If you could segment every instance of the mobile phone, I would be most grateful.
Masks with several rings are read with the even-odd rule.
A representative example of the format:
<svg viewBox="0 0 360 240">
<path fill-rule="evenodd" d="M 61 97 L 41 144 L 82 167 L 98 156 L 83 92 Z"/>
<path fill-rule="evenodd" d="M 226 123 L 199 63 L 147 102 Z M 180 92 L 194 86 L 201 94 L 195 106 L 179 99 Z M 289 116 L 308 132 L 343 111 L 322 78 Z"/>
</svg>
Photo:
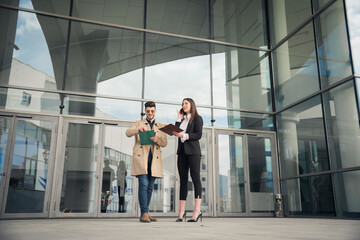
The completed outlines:
<svg viewBox="0 0 360 240">
<path fill-rule="evenodd" d="M 182 107 L 180 110 L 180 114 L 184 115 L 185 113 Z"/>
</svg>

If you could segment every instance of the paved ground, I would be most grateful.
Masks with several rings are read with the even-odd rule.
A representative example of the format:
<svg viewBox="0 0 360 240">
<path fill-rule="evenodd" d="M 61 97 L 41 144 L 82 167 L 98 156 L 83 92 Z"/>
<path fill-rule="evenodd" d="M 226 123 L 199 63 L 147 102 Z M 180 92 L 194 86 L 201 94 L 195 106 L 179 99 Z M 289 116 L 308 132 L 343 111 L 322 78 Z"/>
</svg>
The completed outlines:
<svg viewBox="0 0 360 240">
<path fill-rule="evenodd" d="M 42 219 L 20 220 L 0 220 L 0 240 L 45 240 L 49 239 L 54 240 L 64 239 L 68 240 L 87 239 L 85 240 L 140 239 L 168 239 L 172 240 L 177 239 L 214 239 L 218 240 L 227 239 L 320 239 L 344 239 L 360 240 L 360 220 L 325 219 L 301 218 L 204 218 L 202 223 L 186 223 L 188 222 L 178 223 L 174 222 L 174 218 L 160 218 L 158 222 L 150 223 L 141 223 L 134 218 L 121 219 Z"/>
</svg>

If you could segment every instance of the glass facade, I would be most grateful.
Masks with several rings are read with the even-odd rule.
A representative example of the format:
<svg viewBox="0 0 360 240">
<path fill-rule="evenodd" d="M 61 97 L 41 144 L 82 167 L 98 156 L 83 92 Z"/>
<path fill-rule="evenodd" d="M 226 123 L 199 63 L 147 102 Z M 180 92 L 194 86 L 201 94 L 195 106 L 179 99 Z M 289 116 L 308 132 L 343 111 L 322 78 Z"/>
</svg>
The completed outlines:
<svg viewBox="0 0 360 240">
<path fill-rule="evenodd" d="M 330 216 L 355 218 L 360 216 L 359 192 L 357 186 L 360 181 L 360 124 L 360 33 L 359 28 L 360 4 L 355 0 L 218 0 L 142 0 L 96 1 L 74 0 L 5 0 L 0 2 L 0 32 L 0 57 L 0 194 L 0 217 L 15 213 L 44 213 L 43 217 L 63 216 L 62 214 L 84 214 L 79 216 L 104 216 L 110 212 L 127 216 L 136 216 L 136 179 L 131 176 L 131 142 L 124 135 L 127 125 L 144 117 L 144 101 L 153 100 L 157 105 L 157 120 L 164 123 L 173 123 L 183 98 L 193 98 L 204 121 L 204 136 L 201 143 L 203 153 L 201 178 L 203 185 L 203 208 L 208 216 L 232 214 L 274 213 L 273 195 L 280 192 L 283 197 L 284 216 Z M 154 195 L 150 208 L 152 212 L 175 215 L 178 207 L 176 156 L 176 140 L 168 136 L 169 146 L 163 150 L 164 162 L 164 178 L 156 181 Z M 39 175 L 46 180 L 47 171 L 54 172 L 54 180 L 62 183 L 61 187 L 46 186 L 39 190 L 42 185 L 36 179 Z M 276 134 L 276 150 L 270 150 L 270 138 L 256 138 L 256 133 Z M 33 133 L 39 129 L 46 130 L 48 136 L 58 136 L 59 142 L 38 138 Z M 30 190 L 35 192 L 25 206 L 15 199 Z M 56 117 L 58 121 L 31 121 L 31 116 Z M 37 151 L 44 151 L 43 144 L 53 157 L 47 163 Z M 17 133 L 22 122 L 32 123 L 29 132 Z M 222 149 L 222 153 L 217 155 L 213 149 Z M 110 206 L 111 201 L 117 201 L 117 207 Z M 25 114 L 25 120 L 17 119 Z M 270 205 L 257 204 L 266 202 Z"/>
</svg>

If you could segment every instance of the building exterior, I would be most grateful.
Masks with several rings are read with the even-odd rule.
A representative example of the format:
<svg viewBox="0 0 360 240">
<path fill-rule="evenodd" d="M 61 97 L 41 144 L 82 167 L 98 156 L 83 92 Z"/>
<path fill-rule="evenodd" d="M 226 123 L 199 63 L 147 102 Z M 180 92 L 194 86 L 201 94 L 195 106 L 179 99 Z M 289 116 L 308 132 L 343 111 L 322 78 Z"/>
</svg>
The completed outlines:
<svg viewBox="0 0 360 240">
<path fill-rule="evenodd" d="M 125 137 L 125 131 L 135 121 L 144 117 L 143 109 L 145 101 L 152 100 L 157 104 L 156 120 L 166 123 L 174 123 L 183 98 L 190 97 L 194 99 L 204 120 L 203 136 L 201 140 L 202 157 L 201 174 L 203 193 L 202 209 L 205 216 L 275 216 L 275 193 L 282 196 L 283 216 L 302 216 L 360 218 L 360 130 L 359 126 L 360 106 L 360 32 L 359 28 L 360 4 L 355 0 L 78 0 L 0 0 L 0 125 L 0 218 L 117 217 L 135 217 L 139 215 L 136 178 L 131 176 L 132 149 L 135 139 Z M 176 165 L 176 138 L 168 135 L 168 146 L 163 149 L 164 178 L 156 180 L 151 212 L 158 216 L 177 216 L 179 183 Z M 189 181 L 189 200 L 193 199 L 192 185 Z M 187 201 L 187 210 L 193 209 L 193 201 Z"/>
</svg>

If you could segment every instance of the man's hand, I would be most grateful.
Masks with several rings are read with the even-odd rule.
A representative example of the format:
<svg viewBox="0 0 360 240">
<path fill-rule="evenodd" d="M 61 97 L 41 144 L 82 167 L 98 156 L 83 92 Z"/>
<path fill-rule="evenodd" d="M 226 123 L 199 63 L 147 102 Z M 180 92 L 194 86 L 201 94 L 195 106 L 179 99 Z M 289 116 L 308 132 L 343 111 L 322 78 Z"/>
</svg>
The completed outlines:
<svg viewBox="0 0 360 240">
<path fill-rule="evenodd" d="M 146 129 L 147 128 L 143 127 L 138 130 L 141 132 L 146 131 Z"/>
<path fill-rule="evenodd" d="M 158 142 L 158 137 L 156 136 L 152 137 L 149 139 L 156 143 Z"/>
</svg>

